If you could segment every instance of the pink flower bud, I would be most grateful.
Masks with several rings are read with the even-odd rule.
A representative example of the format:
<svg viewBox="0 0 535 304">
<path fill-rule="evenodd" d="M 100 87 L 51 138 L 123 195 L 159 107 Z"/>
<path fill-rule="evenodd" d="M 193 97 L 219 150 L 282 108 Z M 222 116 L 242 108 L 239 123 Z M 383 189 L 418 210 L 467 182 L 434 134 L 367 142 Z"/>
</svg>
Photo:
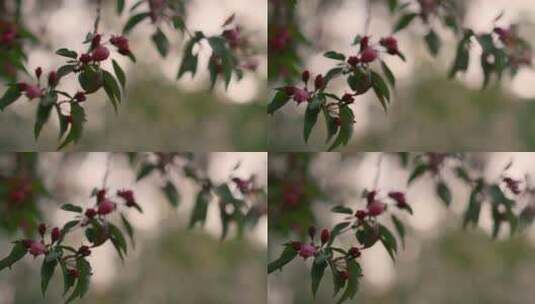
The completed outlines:
<svg viewBox="0 0 535 304">
<path fill-rule="evenodd" d="M 378 216 L 384 212 L 386 208 L 386 206 L 385 204 L 380 202 L 381 201 L 373 201 L 368 207 L 368 213 L 372 216 Z"/>
<path fill-rule="evenodd" d="M 96 216 L 97 213 L 95 209 L 90 208 L 86 210 L 85 215 L 87 218 L 92 219 Z"/>
<path fill-rule="evenodd" d="M 299 255 L 305 259 L 306 259 L 315 255 L 316 251 L 316 249 L 313 245 L 309 244 L 303 244 L 299 250 Z"/>
<path fill-rule="evenodd" d="M 383 38 L 380 40 L 380 44 L 386 48 L 388 53 L 394 55 L 398 54 L 399 53 L 398 44 L 397 40 L 393 37 L 385 37 L 387 38 Z"/>
<path fill-rule="evenodd" d="M 372 47 L 368 47 L 362 51 L 361 54 L 360 61 L 362 61 L 364 63 L 370 63 L 376 60 L 378 56 L 378 52 Z"/>
<path fill-rule="evenodd" d="M 100 45 L 93 50 L 93 51 L 91 55 L 93 60 L 96 61 L 103 61 L 109 58 L 110 53 L 109 49 L 104 46 Z"/>
<path fill-rule="evenodd" d="M 98 211 L 97 211 L 99 215 L 106 215 L 114 211 L 114 210 L 116 206 L 115 205 L 112 201 L 105 199 L 98 205 Z"/>
<path fill-rule="evenodd" d="M 45 253 L 46 249 L 45 245 L 42 243 L 37 241 L 33 241 L 29 249 L 30 254 L 31 254 L 35 257 Z"/>
<path fill-rule="evenodd" d="M 51 71 L 49 74 L 48 81 L 49 86 L 51 87 L 55 87 L 57 85 L 58 77 L 56 72 L 55 71 Z"/>
<path fill-rule="evenodd" d="M 45 234 L 47 229 L 45 224 L 44 223 L 40 223 L 38 227 L 38 231 L 41 237 L 44 237 L 44 233 Z"/>
<path fill-rule="evenodd" d="M 38 85 L 27 85 L 26 90 L 26 95 L 30 100 L 35 98 L 39 98 L 43 96 L 43 93 L 41 89 Z"/>
<path fill-rule="evenodd" d="M 293 98 L 298 104 L 309 100 L 310 98 L 311 97 L 309 92 L 304 89 L 295 88 L 293 94 Z"/>
</svg>

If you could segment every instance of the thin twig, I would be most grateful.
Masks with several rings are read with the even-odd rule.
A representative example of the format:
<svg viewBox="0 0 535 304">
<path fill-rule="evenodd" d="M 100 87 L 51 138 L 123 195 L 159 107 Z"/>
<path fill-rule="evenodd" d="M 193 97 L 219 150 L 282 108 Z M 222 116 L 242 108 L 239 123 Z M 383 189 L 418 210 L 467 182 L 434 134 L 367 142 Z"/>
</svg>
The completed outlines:
<svg viewBox="0 0 535 304">
<path fill-rule="evenodd" d="M 374 182 L 374 186 L 373 189 L 376 190 L 378 186 L 380 178 L 383 159 L 384 154 L 382 153 L 380 153 L 377 161 L 376 170 L 376 174 Z"/>
<path fill-rule="evenodd" d="M 366 35 L 368 35 L 370 27 L 371 19 L 371 2 L 370 0 L 366 0 L 366 15 L 364 33 Z"/>
<path fill-rule="evenodd" d="M 103 179 L 102 189 L 105 189 L 106 187 L 110 172 L 111 162 L 112 157 L 112 153 L 110 151 L 107 156 L 105 173 Z"/>
<path fill-rule="evenodd" d="M 102 0 L 97 0 L 96 17 L 94 25 L 94 34 L 97 34 L 98 32 L 101 17 L 102 9 Z"/>
</svg>

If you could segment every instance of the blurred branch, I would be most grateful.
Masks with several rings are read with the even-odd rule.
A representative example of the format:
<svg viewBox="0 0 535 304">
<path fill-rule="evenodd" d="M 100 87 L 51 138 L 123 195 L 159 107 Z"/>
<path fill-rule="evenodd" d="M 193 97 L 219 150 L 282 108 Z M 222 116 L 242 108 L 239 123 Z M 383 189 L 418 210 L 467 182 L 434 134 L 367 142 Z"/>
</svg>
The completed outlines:
<svg viewBox="0 0 535 304">
<path fill-rule="evenodd" d="M 366 15 L 365 22 L 364 35 L 367 35 L 369 31 L 371 20 L 371 5 L 370 0 L 366 0 Z"/>
<path fill-rule="evenodd" d="M 102 0 L 97 0 L 96 17 L 94 25 L 94 34 L 97 34 L 98 32 L 101 17 L 102 9 Z"/>
<path fill-rule="evenodd" d="M 376 170 L 376 174 L 373 187 L 373 190 L 376 190 L 378 187 L 379 182 L 381 173 L 381 169 L 383 160 L 384 153 L 380 153 L 377 161 Z"/>
</svg>

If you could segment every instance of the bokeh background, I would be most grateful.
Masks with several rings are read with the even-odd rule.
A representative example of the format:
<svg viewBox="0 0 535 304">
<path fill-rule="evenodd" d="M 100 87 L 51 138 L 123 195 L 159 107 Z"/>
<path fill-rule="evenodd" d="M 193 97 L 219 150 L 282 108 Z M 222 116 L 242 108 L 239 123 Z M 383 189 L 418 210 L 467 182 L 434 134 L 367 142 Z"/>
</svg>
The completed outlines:
<svg viewBox="0 0 535 304">
<path fill-rule="evenodd" d="M 177 150 L 200 151 L 264 151 L 266 142 L 264 97 L 267 91 L 266 81 L 267 75 L 266 60 L 267 3 L 263 0 L 187 0 L 187 25 L 193 30 L 204 30 L 208 35 L 220 34 L 222 22 L 233 13 L 236 13 L 236 20 L 242 27 L 245 34 L 250 35 L 252 44 L 258 51 L 259 68 L 256 73 L 247 72 L 242 82 L 233 81 L 227 92 L 220 83 L 212 94 L 209 89 L 207 63 L 210 55 L 208 46 L 200 50 L 198 74 L 193 81 L 189 75 L 176 82 L 176 77 L 183 50 L 183 37 L 177 32 L 166 32 L 171 42 L 170 52 L 165 60 L 160 57 L 150 38 L 156 28 L 146 20 L 130 34 L 131 48 L 139 61 L 133 65 L 126 57 L 115 56 L 127 74 L 127 101 L 120 106 L 117 117 L 103 92 L 93 95 L 85 105 L 88 117 L 85 133 L 80 143 L 70 150 L 89 151 L 146 151 L 149 146 L 150 150 L 169 151 Z M 63 63 L 62 57 L 53 54 L 56 50 L 63 47 L 80 50 L 86 34 L 91 31 L 95 16 L 95 0 L 29 0 L 24 2 L 24 20 L 41 42 L 27 48 L 29 57 L 27 67 L 30 72 L 40 65 L 47 72 Z M 33 127 L 36 106 L 21 99 L 1 114 L 0 133 L 0 149 L 6 151 L 48 151 L 56 149 L 58 124 L 52 116 L 37 144 L 33 138 Z M 105 33 L 120 33 L 129 16 L 126 12 L 119 18 L 115 11 L 115 1 L 104 1 L 101 31 Z M 76 90 L 76 82 L 61 84 L 65 88 Z M 137 1 L 127 0 L 126 4 L 128 9 Z"/>
<path fill-rule="evenodd" d="M 350 151 L 453 151 L 509 151 L 530 150 L 535 147 L 534 122 L 531 118 L 535 112 L 535 89 L 533 85 L 535 73 L 532 69 L 522 69 L 513 81 L 506 76 L 500 85 L 491 86 L 485 91 L 480 91 L 483 75 L 476 56 L 482 52 L 478 46 L 472 47 L 472 60 L 468 73 L 452 81 L 447 79 L 448 70 L 453 62 L 456 45 L 453 35 L 443 29 L 438 32 L 444 42 L 439 56 L 435 59 L 428 53 L 423 37 L 427 31 L 416 22 L 395 36 L 399 39 L 400 48 L 408 59 L 405 64 L 397 58 L 387 58 L 386 61 L 398 79 L 390 112 L 385 114 L 372 92 L 357 98 L 353 108 L 356 115 L 355 134 L 349 145 L 341 150 Z M 304 60 L 304 66 L 314 74 L 324 73 L 333 66 L 333 61 L 322 56 L 325 51 L 334 50 L 348 54 L 356 53 L 356 49 L 350 45 L 356 35 L 364 32 L 367 0 L 348 1 L 344 0 L 308 0 L 299 2 L 300 25 L 308 39 L 313 42 L 313 46 L 301 48 L 300 53 Z M 464 0 L 455 2 L 464 8 L 464 26 L 472 28 L 477 32 L 488 31 L 493 28 L 493 19 L 503 11 L 504 15 L 498 24 L 507 25 L 512 22 L 518 22 L 523 36 L 529 41 L 535 41 L 535 8 L 532 0 Z M 305 106 L 297 107 L 293 101 L 268 120 L 269 144 L 271 151 L 321 151 L 327 148 L 324 143 L 326 131 L 324 123 L 320 118 L 307 146 L 302 137 Z M 371 1 L 372 8 L 370 32 L 374 39 L 389 35 L 397 18 L 389 15 L 385 1 Z M 335 92 L 342 93 L 347 85 L 342 81 L 332 83 Z M 274 83 L 271 87 L 278 87 L 281 83 Z"/>
<path fill-rule="evenodd" d="M 360 260 L 364 276 L 355 300 L 347 303 L 412 303 L 460 303 L 518 304 L 532 302 L 535 295 L 533 284 L 535 269 L 535 227 L 528 228 L 523 233 L 511 238 L 506 230 L 502 231 L 497 240 L 491 240 L 492 220 L 488 203 L 482 209 L 478 228 L 462 230 L 462 215 L 468 203 L 470 189 L 451 174 L 442 175 L 450 187 L 453 199 L 450 208 L 446 208 L 436 195 L 434 188 L 434 179 L 428 174 L 407 188 L 407 180 L 411 171 L 403 168 L 397 155 L 383 153 L 378 188 L 384 196 L 387 191 L 407 191 L 407 199 L 414 211 L 414 215 L 398 214 L 407 228 L 405 249 L 398 251 L 397 262 L 393 263 L 382 245 L 378 244 L 364 252 Z M 291 154 L 270 154 L 269 170 L 270 188 L 269 246 L 268 256 L 270 262 L 279 256 L 286 241 L 299 239 L 299 231 L 306 231 L 309 224 L 315 222 L 318 229 L 325 227 L 331 228 L 344 219 L 344 215 L 337 215 L 329 211 L 335 205 L 343 204 L 354 209 L 366 206 L 360 196 L 364 189 L 373 189 L 381 153 L 305 153 Z M 332 297 L 332 280 L 330 271 L 326 272 L 314 301 L 312 297 L 310 274 L 311 260 L 305 262 L 299 257 L 284 267 L 282 272 L 274 272 L 268 276 L 268 304 L 335 303 Z M 506 173 L 511 177 L 523 179 L 524 174 L 534 177 L 535 153 L 468 153 L 467 159 L 481 168 L 482 176 L 490 182 L 499 180 L 503 168 L 512 160 L 514 165 Z M 291 206 L 279 201 L 279 194 L 290 183 L 303 182 L 300 200 Z M 336 238 L 340 247 L 348 248 L 355 240 L 349 233 L 346 238 Z M 276 217 L 271 215 L 281 211 L 273 208 L 280 208 L 285 215 Z M 386 217 L 382 222 L 391 228 Z"/>
<path fill-rule="evenodd" d="M 205 229 L 187 230 L 189 218 L 199 186 L 187 179 L 178 177 L 174 179 L 182 197 L 180 206 L 173 209 L 159 188 L 163 182 L 156 173 L 136 184 L 136 172 L 123 154 L 113 154 L 108 181 L 110 191 L 129 187 L 134 190 L 137 200 L 144 210 L 142 215 L 134 211 L 127 214 L 136 233 L 136 246 L 134 250 L 129 246 L 129 253 L 122 264 L 112 245 L 108 243 L 94 250 L 89 258 L 94 272 L 89 293 L 77 303 L 145 303 L 266 303 L 266 276 L 267 218 L 262 218 L 254 230 L 248 229 L 242 238 L 237 238 L 233 230 L 226 241 L 220 241 L 221 229 L 217 204 L 210 204 Z M 108 153 L 43 153 L 38 156 L 37 168 L 51 197 L 37 202 L 45 220 L 52 225 L 61 225 L 71 218 L 70 214 L 59 209 L 61 203 L 72 202 L 86 207 L 89 202 L 89 196 L 94 186 L 100 187 L 106 168 Z M 0 273 L 0 304 L 31 303 L 62 303 L 63 280 L 60 272 L 51 280 L 46 298 L 42 297 L 40 290 L 40 257 L 36 262 L 28 256 L 14 266 L 12 271 L 6 270 Z M 195 154 L 196 158 L 201 159 L 208 175 L 215 182 L 226 182 L 230 175 L 245 178 L 254 173 L 257 184 L 265 188 L 267 181 L 267 153 L 207 153 Z M 10 250 L 10 241 L 20 236 L 20 232 L 9 236 L 4 229 L 0 229 L 0 256 L 4 257 Z M 13 154 L 0 154 L 1 171 L 9 168 Z M 67 242 L 78 245 L 83 241 L 81 235 L 73 234 Z M 233 169 L 240 162 L 239 169 Z"/>
</svg>

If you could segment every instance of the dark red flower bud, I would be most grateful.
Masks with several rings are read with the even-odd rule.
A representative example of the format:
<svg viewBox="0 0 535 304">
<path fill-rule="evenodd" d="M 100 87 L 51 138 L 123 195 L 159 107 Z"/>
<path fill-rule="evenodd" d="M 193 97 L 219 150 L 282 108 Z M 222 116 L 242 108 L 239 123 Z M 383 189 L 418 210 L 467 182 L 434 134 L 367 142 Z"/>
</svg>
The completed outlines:
<svg viewBox="0 0 535 304">
<path fill-rule="evenodd" d="M 316 232 L 316 228 L 314 226 L 310 226 L 308 230 L 308 234 L 311 239 L 313 239 L 315 236 Z"/>
<path fill-rule="evenodd" d="M 79 60 L 81 62 L 84 64 L 87 64 L 92 61 L 92 58 L 90 54 L 88 54 L 84 53 L 86 54 L 81 54 Z"/>
<path fill-rule="evenodd" d="M 128 55 L 130 52 L 129 42 L 127 38 L 123 36 L 112 36 L 114 37 L 110 38 L 110 43 L 118 48 L 119 53 L 120 53 L 123 55 Z"/>
<path fill-rule="evenodd" d="M 52 242 L 55 242 L 59 240 L 61 235 L 61 233 L 58 227 L 56 227 L 52 229 L 51 234 L 51 238 Z"/>
<path fill-rule="evenodd" d="M 356 258 L 361 256 L 361 251 L 356 247 L 352 247 L 348 252 L 348 254 L 352 257 Z"/>
<path fill-rule="evenodd" d="M 111 201 L 106 199 L 99 203 L 98 207 L 98 211 L 97 211 L 99 215 L 106 215 L 114 211 L 116 206 L 114 205 L 116 204 Z"/>
<path fill-rule="evenodd" d="M 387 195 L 391 198 L 395 201 L 396 201 L 397 206 L 400 208 L 406 207 L 407 205 L 405 194 L 402 192 L 391 192 Z"/>
<path fill-rule="evenodd" d="M 101 39 L 101 35 L 100 34 L 96 34 L 92 39 L 91 44 L 91 49 L 94 49 L 98 47 L 99 46 L 100 46 Z"/>
<path fill-rule="evenodd" d="M 323 89 L 325 86 L 325 81 L 322 75 L 320 74 L 316 76 L 315 83 L 315 87 L 316 91 L 319 90 Z"/>
<path fill-rule="evenodd" d="M 35 241 L 28 239 L 24 239 L 26 240 L 22 240 L 21 242 L 23 246 L 27 249 L 29 249 L 33 243 Z"/>
<path fill-rule="evenodd" d="M 360 220 L 364 220 L 367 215 L 368 215 L 367 211 L 363 210 L 357 210 L 355 214 L 355 218 L 356 217 Z"/>
<path fill-rule="evenodd" d="M 77 92 L 74 97 L 74 99 L 78 102 L 82 102 L 86 101 L 86 96 L 84 92 Z"/>
<path fill-rule="evenodd" d="M 305 70 L 304 72 L 303 70 L 302 77 L 303 82 L 307 83 L 309 81 L 310 77 L 310 72 L 307 70 Z"/>
<path fill-rule="evenodd" d="M 344 102 L 349 104 L 354 102 L 354 99 L 352 95 L 347 93 L 343 95 L 342 100 L 343 102 L 344 100 Z"/>
<path fill-rule="evenodd" d="M 55 87 L 57 85 L 58 77 L 56 71 L 52 71 L 49 73 L 48 82 L 48 83 L 50 87 Z"/>
<path fill-rule="evenodd" d="M 96 216 L 97 213 L 95 209 L 90 208 L 86 210 L 85 215 L 87 218 L 92 219 Z"/>
<path fill-rule="evenodd" d="M 369 38 L 371 37 L 367 36 L 366 36 L 362 37 L 362 38 L 360 42 L 360 49 L 361 53 L 364 49 L 368 48 L 369 44 Z"/>
<path fill-rule="evenodd" d="M 334 120 L 336 126 L 341 126 L 342 122 L 340 118 L 341 117 L 335 117 Z"/>
<path fill-rule="evenodd" d="M 367 203 L 368 205 L 372 203 L 372 202 L 376 200 L 375 199 L 377 192 L 375 191 L 369 191 L 369 193 L 368 191 L 366 195 Z"/>
<path fill-rule="evenodd" d="M 28 85 L 29 84 L 22 82 L 17 84 L 19 91 L 24 92 L 27 90 L 28 86 Z"/>
<path fill-rule="evenodd" d="M 0 38 L 0 44 L 7 45 L 11 45 L 16 38 L 17 34 L 16 28 L 12 27 L 9 27 L 8 29 L 1 33 Z"/>
<path fill-rule="evenodd" d="M 126 204 L 128 207 L 132 207 L 136 205 L 136 201 L 132 190 L 119 190 L 117 193 L 117 195 L 125 200 Z"/>
<path fill-rule="evenodd" d="M 346 281 L 349 277 L 349 273 L 346 271 L 341 271 L 339 274 L 341 279 L 344 281 Z"/>
<path fill-rule="evenodd" d="M 44 237 L 44 233 L 45 234 L 47 229 L 45 224 L 44 223 L 40 223 L 38 227 L 38 231 L 41 237 Z"/>
<path fill-rule="evenodd" d="M 293 247 L 291 248 L 295 249 L 297 251 L 299 251 L 302 245 L 302 243 L 297 241 L 294 241 L 289 244 Z"/>
<path fill-rule="evenodd" d="M 387 38 L 383 38 L 380 40 L 380 44 L 386 48 L 388 53 L 394 55 L 398 54 L 399 52 L 397 39 L 393 37 L 385 37 Z"/>
<path fill-rule="evenodd" d="M 110 53 L 109 49 L 104 46 L 100 45 L 93 50 L 91 56 L 94 61 L 103 61 L 109 58 Z"/>
<path fill-rule="evenodd" d="M 106 189 L 100 189 L 102 190 L 98 190 L 96 195 L 97 199 L 97 204 L 104 200 L 106 196 L 106 191 L 107 193 Z"/>
<path fill-rule="evenodd" d="M 329 241 L 330 239 L 330 233 L 328 229 L 323 229 L 320 236 L 322 245 L 323 245 Z"/>
<path fill-rule="evenodd" d="M 38 79 L 41 77 L 42 73 L 42 69 L 43 68 L 39 67 L 35 69 L 35 74 Z"/>
<path fill-rule="evenodd" d="M 78 251 L 79 254 L 85 257 L 85 256 L 89 256 L 91 253 L 91 251 L 89 247 L 84 245 L 80 247 Z"/>
<path fill-rule="evenodd" d="M 360 63 L 360 59 L 356 56 L 350 56 L 347 61 L 347 62 L 350 66 L 355 67 Z"/>
</svg>

